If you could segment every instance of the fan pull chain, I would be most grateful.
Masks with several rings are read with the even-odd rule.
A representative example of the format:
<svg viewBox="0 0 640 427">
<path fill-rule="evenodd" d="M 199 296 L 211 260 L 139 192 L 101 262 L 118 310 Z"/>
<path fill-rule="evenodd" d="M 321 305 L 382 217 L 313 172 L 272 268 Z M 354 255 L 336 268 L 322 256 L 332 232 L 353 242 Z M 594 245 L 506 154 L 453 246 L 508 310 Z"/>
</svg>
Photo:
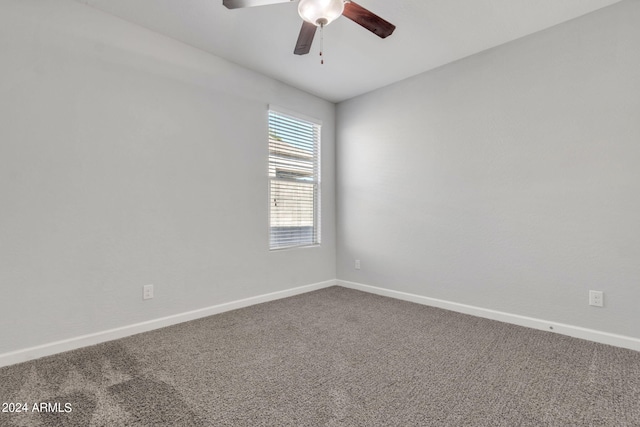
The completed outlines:
<svg viewBox="0 0 640 427">
<path fill-rule="evenodd" d="M 324 64 L 323 48 L 324 42 L 324 33 L 323 28 L 324 30 L 324 24 L 321 24 L 320 27 L 321 41 L 320 52 L 319 54 L 321 58 L 321 64 Z"/>
</svg>

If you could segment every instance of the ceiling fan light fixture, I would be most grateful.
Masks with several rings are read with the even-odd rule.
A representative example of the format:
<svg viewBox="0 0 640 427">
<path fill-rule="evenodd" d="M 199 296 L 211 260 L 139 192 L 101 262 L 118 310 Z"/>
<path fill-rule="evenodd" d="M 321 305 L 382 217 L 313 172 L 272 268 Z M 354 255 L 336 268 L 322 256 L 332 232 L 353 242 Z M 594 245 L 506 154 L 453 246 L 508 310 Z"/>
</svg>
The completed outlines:
<svg viewBox="0 0 640 427">
<path fill-rule="evenodd" d="M 299 14 L 302 19 L 317 26 L 323 26 L 327 25 L 342 15 L 344 8 L 344 0 L 299 0 L 298 10 Z"/>
</svg>

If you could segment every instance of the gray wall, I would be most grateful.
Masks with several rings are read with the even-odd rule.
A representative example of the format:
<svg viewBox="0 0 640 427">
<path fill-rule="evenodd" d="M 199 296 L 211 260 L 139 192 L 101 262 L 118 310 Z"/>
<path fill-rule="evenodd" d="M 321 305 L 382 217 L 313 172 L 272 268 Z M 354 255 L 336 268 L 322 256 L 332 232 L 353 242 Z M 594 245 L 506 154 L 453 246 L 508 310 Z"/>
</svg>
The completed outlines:
<svg viewBox="0 0 640 427">
<path fill-rule="evenodd" d="M 640 338 L 640 82 L 640 1 L 627 1 L 340 104 L 337 130 L 338 278 L 344 280 L 613 333 Z M 588 289 L 605 291 L 605 309 L 587 306 Z M 354 270 L 354 259 L 361 259 L 362 270 Z"/>
<path fill-rule="evenodd" d="M 7 352 L 258 295 L 335 278 L 334 105 L 230 63 L 79 4 L 67 1 L 3 0 L 0 4 L 0 323 L 0 353 Z M 267 106 L 271 103 L 323 121 L 322 247 L 269 253 L 268 249 Z M 142 302 L 142 285 L 155 284 L 155 299 Z"/>
</svg>

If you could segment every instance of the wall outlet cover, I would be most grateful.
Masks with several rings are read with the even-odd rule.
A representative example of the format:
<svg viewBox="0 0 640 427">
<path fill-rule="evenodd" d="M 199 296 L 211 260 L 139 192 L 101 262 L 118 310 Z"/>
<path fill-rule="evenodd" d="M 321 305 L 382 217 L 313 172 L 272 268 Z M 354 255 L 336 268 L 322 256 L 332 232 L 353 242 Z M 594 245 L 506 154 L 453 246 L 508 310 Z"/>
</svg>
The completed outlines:
<svg viewBox="0 0 640 427">
<path fill-rule="evenodd" d="M 148 284 L 150 285 L 144 285 L 143 288 L 143 298 L 144 300 L 153 298 L 154 296 L 154 289 L 152 284 Z"/>
<path fill-rule="evenodd" d="M 599 307 L 603 307 L 603 302 L 604 296 L 602 291 L 596 291 L 592 290 L 590 291 L 589 292 L 589 305 Z"/>
</svg>

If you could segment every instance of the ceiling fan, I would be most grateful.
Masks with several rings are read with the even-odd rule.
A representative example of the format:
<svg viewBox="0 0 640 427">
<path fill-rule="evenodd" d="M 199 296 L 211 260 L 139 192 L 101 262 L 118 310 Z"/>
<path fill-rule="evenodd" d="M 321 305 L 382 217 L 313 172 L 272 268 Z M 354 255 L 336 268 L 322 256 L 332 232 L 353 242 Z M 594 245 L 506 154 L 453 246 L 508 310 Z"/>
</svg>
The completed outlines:
<svg viewBox="0 0 640 427">
<path fill-rule="evenodd" d="M 392 34 L 396 27 L 392 24 L 354 2 L 350 0 L 299 0 L 298 9 L 298 13 L 304 21 L 302 25 L 294 51 L 298 55 L 304 55 L 309 53 L 317 28 L 324 27 L 342 15 L 353 21 L 382 38 L 385 38 Z M 223 5 L 230 9 L 250 7 L 292 2 L 297 0 L 223 0 Z"/>
</svg>

